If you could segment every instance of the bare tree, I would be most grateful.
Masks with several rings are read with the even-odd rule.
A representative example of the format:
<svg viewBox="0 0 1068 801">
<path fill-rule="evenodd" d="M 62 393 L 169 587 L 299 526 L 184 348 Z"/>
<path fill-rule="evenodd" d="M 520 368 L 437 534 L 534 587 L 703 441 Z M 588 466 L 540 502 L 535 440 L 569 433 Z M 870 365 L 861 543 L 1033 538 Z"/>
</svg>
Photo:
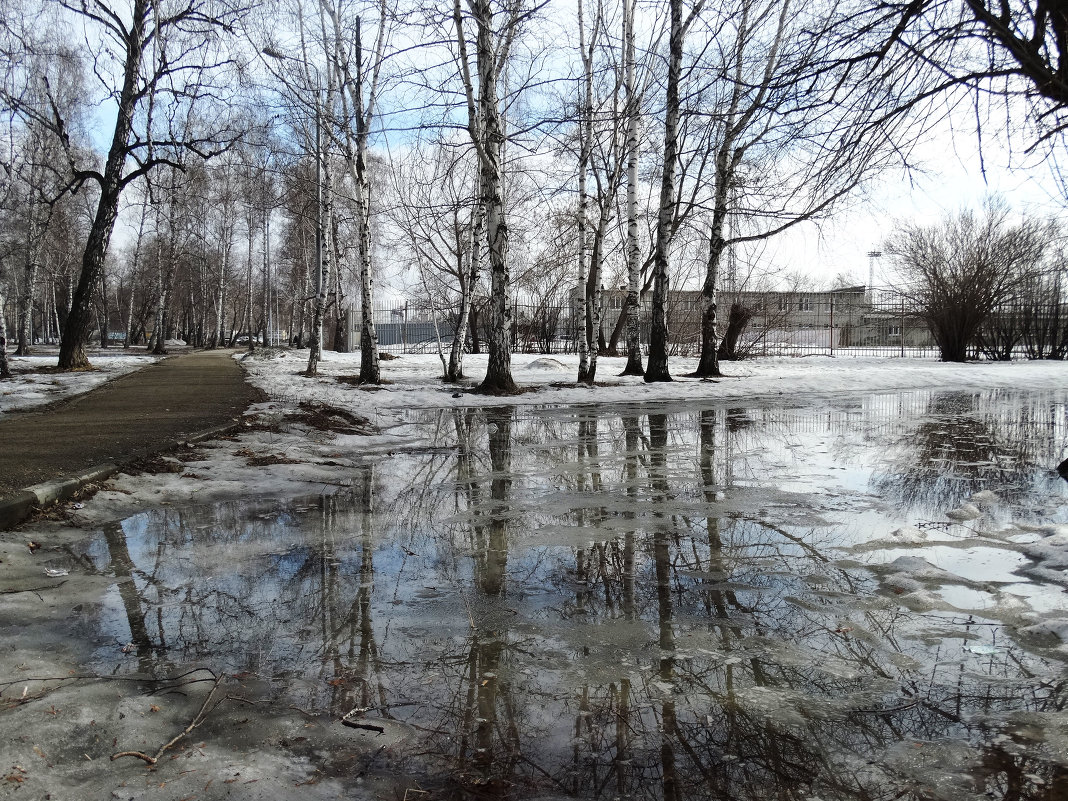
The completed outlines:
<svg viewBox="0 0 1068 801">
<path fill-rule="evenodd" d="M 475 171 L 470 160 L 456 153 L 456 148 L 447 143 L 440 143 L 427 148 L 408 151 L 405 158 L 391 164 L 395 197 L 391 215 L 400 233 L 398 245 L 410 252 L 419 272 L 419 281 L 427 293 L 436 320 L 438 308 L 454 309 L 451 341 L 447 360 L 443 359 L 444 380 L 454 383 L 463 378 L 463 358 L 474 294 L 479 282 L 483 241 L 482 208 L 475 197 Z"/>
<path fill-rule="evenodd" d="M 985 111 L 996 110 L 993 125 L 998 133 L 1009 132 L 1011 141 L 1026 137 L 1028 150 L 1047 148 L 1051 156 L 1049 163 L 1062 186 L 1063 143 L 1068 126 L 1068 12 L 1062 3 L 1037 0 L 882 0 L 876 3 L 842 4 L 828 52 L 835 52 L 844 43 L 850 43 L 843 61 L 851 72 L 861 71 L 873 82 L 900 86 L 897 102 L 885 104 L 884 116 L 903 115 L 917 118 L 917 108 L 932 97 L 951 98 L 938 114 L 945 114 L 961 97 L 959 90 L 968 89 L 980 143 L 988 126 Z M 868 45 L 858 50 L 853 43 L 860 41 Z"/>
<path fill-rule="evenodd" d="M 676 228 L 676 173 L 679 154 L 680 86 L 684 43 L 687 31 L 703 8 L 703 0 L 697 1 L 684 19 L 682 0 L 669 0 L 670 18 L 665 106 L 663 158 L 655 240 L 654 239 L 652 318 L 649 353 L 644 378 L 646 382 L 672 381 L 668 364 L 668 332 L 667 309 L 670 278 L 669 267 L 669 252 Z"/>
<path fill-rule="evenodd" d="M 771 238 L 800 223 L 820 218 L 871 177 L 904 161 L 926 125 L 885 114 L 885 108 L 897 101 L 894 86 L 874 84 L 827 59 L 826 48 L 834 20 L 827 7 L 795 4 L 792 0 L 743 0 L 701 22 L 720 33 L 717 47 L 706 50 L 697 60 L 690 105 L 684 112 L 690 152 L 709 153 L 709 164 L 702 157 L 691 159 L 683 179 L 689 186 L 686 195 L 698 210 L 708 215 L 707 254 L 702 292 L 705 304 L 702 316 L 701 357 L 695 376 L 719 376 L 716 294 L 725 259 L 737 245 Z"/>
<path fill-rule="evenodd" d="M 326 54 L 331 70 L 336 73 L 340 105 L 340 132 L 350 179 L 354 187 L 357 216 L 357 249 L 361 295 L 360 382 L 377 384 L 381 382 L 377 335 L 374 324 L 373 309 L 370 219 L 371 213 L 371 183 L 368 167 L 368 144 L 371 124 L 375 115 L 389 31 L 389 24 L 385 0 L 376 3 L 377 29 L 367 62 L 362 37 L 363 15 L 347 8 L 343 0 L 321 0 L 320 7 L 330 25 L 324 32 L 324 41 L 328 43 Z"/>
<path fill-rule="evenodd" d="M 490 326 L 487 373 L 480 387 L 481 391 L 493 394 L 516 394 L 518 390 L 511 373 L 510 328 L 512 313 L 509 307 L 509 228 L 504 199 L 503 177 L 504 173 L 503 148 L 506 139 L 499 98 L 498 85 L 521 20 L 529 16 L 519 0 L 511 0 L 500 13 L 505 20 L 497 25 L 492 0 L 468 0 L 469 17 L 475 28 L 475 44 L 477 85 L 472 73 L 468 52 L 468 36 L 460 0 L 454 0 L 453 19 L 467 110 L 467 128 L 476 151 L 480 168 L 480 202 L 484 210 L 490 274 Z"/>
<path fill-rule="evenodd" d="M 616 215 L 627 162 L 625 153 L 626 131 L 620 124 L 626 100 L 623 96 L 625 79 L 623 66 L 612 47 L 599 47 L 598 39 L 607 39 L 608 20 L 604 3 L 597 2 L 590 24 L 589 42 L 582 50 L 583 74 L 579 126 L 580 143 L 579 186 L 579 281 L 584 293 L 582 335 L 579 341 L 579 382 L 593 384 L 596 377 L 598 355 L 605 347 L 601 327 L 603 304 L 602 294 L 609 227 Z M 585 25 L 581 3 L 579 7 L 580 46 L 585 44 Z M 589 192 L 587 173 L 593 178 L 593 192 Z M 600 50 L 601 57 L 594 62 Z"/>
<path fill-rule="evenodd" d="M 19 197 L 7 212 L 18 219 L 22 234 L 20 282 L 17 293 L 16 355 L 29 355 L 32 342 L 32 323 L 34 299 L 37 292 L 42 260 L 57 204 L 62 203 L 72 184 L 73 176 L 65 150 L 88 156 L 88 150 L 83 143 L 84 91 L 79 60 L 70 49 L 54 40 L 55 33 L 39 38 L 36 31 L 21 31 L 22 40 L 34 42 L 32 48 L 21 60 L 20 68 L 6 76 L 5 85 L 0 94 L 9 106 L 26 109 L 31 112 L 11 119 L 9 155 L 0 161 L 12 181 L 11 188 Z M 69 131 L 58 133 L 43 120 L 56 113 L 56 107 L 69 118 Z"/>
<path fill-rule="evenodd" d="M 210 347 L 224 346 L 227 342 L 226 319 L 227 288 L 230 277 L 238 218 L 237 208 L 238 200 L 237 173 L 235 166 L 226 156 L 223 161 L 215 164 L 209 171 L 211 178 L 210 214 L 209 218 L 211 238 L 218 250 L 218 256 L 214 261 L 215 274 L 212 295 L 214 318 L 209 343 Z"/>
<path fill-rule="evenodd" d="M 587 261 L 587 228 L 589 220 L 588 205 L 588 175 L 593 141 L 593 60 L 599 29 L 600 7 L 591 27 L 590 41 L 587 47 L 583 1 L 578 1 L 579 51 L 582 67 L 578 120 L 579 153 L 577 174 L 578 194 L 577 226 L 577 249 L 578 285 L 582 292 L 582 321 L 578 345 L 579 361 L 577 381 L 592 384 L 596 369 L 596 323 L 599 311 L 599 266 Z"/>
<path fill-rule="evenodd" d="M 310 9 L 300 0 L 294 0 L 289 9 L 299 39 L 294 56 L 288 56 L 271 31 L 261 52 L 279 62 L 272 74 L 282 82 L 289 105 L 316 121 L 315 150 L 321 173 L 332 169 L 323 147 L 339 147 L 355 207 L 356 255 L 361 300 L 361 383 L 380 383 L 379 348 L 373 317 L 373 275 L 371 229 L 372 201 L 369 145 L 372 123 L 376 114 L 392 21 L 382 0 L 366 3 L 351 3 L 346 0 L 322 0 Z M 340 304 L 342 283 L 339 243 L 329 227 L 336 221 L 324 210 L 320 239 L 332 246 L 337 260 L 335 307 L 339 322 L 342 318 Z M 317 323 L 326 306 L 328 277 L 324 274 L 318 283 L 320 299 L 314 307 L 313 327 L 321 331 L 321 322 Z M 315 375 L 318 361 L 317 342 L 320 335 L 314 332 L 307 374 Z M 326 207 L 334 202 L 332 181 L 320 174 L 319 183 L 327 182 L 322 201 Z M 370 48 L 365 47 L 363 35 L 369 19 L 374 21 L 374 34 Z M 330 247 L 320 248 L 325 255 Z"/>
<path fill-rule="evenodd" d="M 7 265 L 10 257 L 11 251 L 6 242 L 0 239 L 0 379 L 10 378 L 11 374 L 7 351 L 7 323 L 6 304 L 4 295 L 7 281 Z M 0 208 L 6 205 L 11 187 L 11 183 L 6 172 L 0 172 L 0 200 L 5 201 L 0 204 Z"/>
<path fill-rule="evenodd" d="M 200 0 L 181 0 L 164 4 L 162 0 L 130 0 L 128 8 L 121 3 L 55 0 L 59 13 L 69 15 L 88 30 L 86 41 L 99 41 L 102 46 L 87 54 L 104 91 L 115 102 L 115 120 L 103 169 L 98 169 L 69 147 L 65 154 L 73 175 L 72 188 L 77 189 L 88 182 L 96 185 L 100 193 L 62 338 L 59 362 L 61 370 L 88 366 L 84 348 L 93 327 L 92 296 L 99 285 L 123 190 L 162 164 L 180 165 L 188 152 L 206 157 L 225 149 L 236 136 L 224 113 L 196 117 L 197 126 L 191 133 L 168 123 L 188 117 L 180 111 L 202 103 L 218 103 L 231 88 L 215 82 L 230 64 L 224 52 L 225 38 L 243 11 L 238 5 Z M 71 121 L 51 91 L 46 112 L 7 92 L 3 100 L 20 116 L 50 130 L 65 143 L 70 139 Z M 157 103 L 159 114 L 146 113 L 149 102 Z M 131 158 L 136 166 L 127 170 Z"/>
<path fill-rule="evenodd" d="M 967 358 L 980 327 L 1000 303 L 1008 299 L 1015 289 L 1028 280 L 1042 267 L 1044 254 L 1054 245 L 1056 230 L 1050 222 L 1031 218 L 1013 223 L 1008 206 L 996 200 L 986 202 L 981 213 L 966 211 L 932 226 L 904 225 L 885 244 L 885 252 L 892 257 L 905 282 L 903 293 L 927 323 L 939 347 L 942 361 L 964 362 Z"/>
<path fill-rule="evenodd" d="M 294 126 L 303 133 L 306 142 L 311 144 L 304 149 L 314 154 L 315 170 L 315 263 L 310 271 L 314 280 L 311 328 L 309 339 L 309 357 L 305 373 L 309 377 L 317 375 L 321 353 L 324 324 L 332 265 L 336 265 L 332 227 L 331 209 L 334 197 L 334 180 L 331 160 L 327 152 L 327 144 L 333 141 L 332 132 L 337 118 L 332 112 L 337 96 L 334 70 L 327 70 L 325 78 L 318 64 L 316 49 L 327 46 L 321 37 L 325 22 L 319 25 L 320 39 L 315 39 L 315 20 L 307 18 L 303 3 L 298 0 L 291 9 L 299 36 L 299 48 L 295 56 L 286 55 L 272 40 L 261 52 L 278 63 L 276 70 L 268 64 L 273 76 L 281 82 L 287 101 L 299 116 Z"/>
</svg>

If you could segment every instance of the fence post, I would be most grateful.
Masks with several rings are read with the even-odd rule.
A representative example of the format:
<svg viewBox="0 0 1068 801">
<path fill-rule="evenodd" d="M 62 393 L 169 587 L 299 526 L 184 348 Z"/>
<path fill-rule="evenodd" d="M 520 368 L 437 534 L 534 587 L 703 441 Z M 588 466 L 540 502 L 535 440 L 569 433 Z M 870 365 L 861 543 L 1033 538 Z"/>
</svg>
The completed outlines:
<svg viewBox="0 0 1068 801">
<path fill-rule="evenodd" d="M 905 302 L 903 294 L 900 299 L 900 320 L 899 324 L 900 348 L 900 352 L 901 358 L 905 358 Z"/>
<path fill-rule="evenodd" d="M 408 302 L 406 299 L 403 307 L 402 328 L 402 353 L 409 354 L 407 336 L 408 306 Z"/>
<path fill-rule="evenodd" d="M 834 333 L 834 298 L 832 295 L 829 300 L 830 316 L 829 337 L 830 355 L 834 356 L 834 342 L 835 338 Z"/>
</svg>

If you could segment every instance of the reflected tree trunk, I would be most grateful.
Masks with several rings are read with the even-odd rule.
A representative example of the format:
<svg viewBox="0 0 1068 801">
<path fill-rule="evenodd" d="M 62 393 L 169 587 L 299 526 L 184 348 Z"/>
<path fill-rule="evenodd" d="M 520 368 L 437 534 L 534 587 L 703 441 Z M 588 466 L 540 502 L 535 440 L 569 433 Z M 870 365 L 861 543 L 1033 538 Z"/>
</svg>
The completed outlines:
<svg viewBox="0 0 1068 801">
<path fill-rule="evenodd" d="M 661 705 L 662 725 L 660 753 L 661 757 L 663 794 L 665 801 L 681 801 L 682 797 L 677 774 L 673 738 L 677 731 L 676 706 L 673 696 L 675 662 L 674 658 L 675 640 L 672 622 L 670 535 L 662 512 L 656 511 L 657 527 L 654 533 L 653 550 L 656 584 L 660 656 L 659 681 L 667 688 Z M 670 488 L 666 472 L 668 439 L 667 416 L 662 414 L 649 415 L 650 465 L 654 502 L 658 510 L 666 507 L 670 500 Z"/>
<path fill-rule="evenodd" d="M 634 510 L 638 503 L 639 450 L 641 437 L 639 421 L 637 417 L 623 417 L 626 450 L 625 463 L 626 491 L 629 509 L 624 515 L 630 520 L 634 520 L 636 516 Z M 637 617 L 635 598 L 635 533 L 632 526 L 628 526 L 624 534 L 623 551 L 623 608 L 625 620 L 634 621 Z"/>
<path fill-rule="evenodd" d="M 113 523 L 105 526 L 103 531 L 108 550 L 110 568 L 112 572 L 130 631 L 131 640 L 136 650 L 140 672 L 153 676 L 153 656 L 155 648 L 147 629 L 146 618 L 147 613 L 142 606 L 142 598 L 133 575 L 135 566 L 128 549 L 125 533 L 119 523 Z"/>
<path fill-rule="evenodd" d="M 358 705 L 368 709 L 376 704 L 385 709 L 388 701 L 383 683 L 373 680 L 373 674 L 381 675 L 378 665 L 378 649 L 373 626 L 372 601 L 375 574 L 374 563 L 373 517 L 374 511 L 374 466 L 370 465 L 361 471 L 362 489 L 360 504 L 360 548 L 359 587 L 356 600 L 356 615 L 359 647 L 356 663 L 356 676 L 361 683 Z M 377 690 L 377 700 L 373 697 Z"/>
<path fill-rule="evenodd" d="M 513 407 L 504 407 L 488 411 L 487 416 L 489 435 L 488 444 L 492 474 L 490 490 L 491 512 L 488 541 L 483 560 L 480 587 L 486 595 L 497 596 L 503 591 L 508 555 L 508 507 L 510 498 L 511 442 Z"/>
</svg>

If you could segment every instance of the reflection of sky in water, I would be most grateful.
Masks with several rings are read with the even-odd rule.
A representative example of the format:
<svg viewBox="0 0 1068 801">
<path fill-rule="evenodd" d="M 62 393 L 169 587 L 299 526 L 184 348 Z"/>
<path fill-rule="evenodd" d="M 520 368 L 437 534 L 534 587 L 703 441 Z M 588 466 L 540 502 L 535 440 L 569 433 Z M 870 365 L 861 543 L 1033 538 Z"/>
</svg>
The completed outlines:
<svg viewBox="0 0 1068 801">
<path fill-rule="evenodd" d="M 274 508 L 230 504 L 149 512 L 110 529 L 90 547 L 91 561 L 117 579 L 99 610 L 99 667 L 167 673 L 195 661 L 262 677 L 278 702 L 339 715 L 358 705 L 420 727 L 418 756 L 395 754 L 389 769 L 408 770 L 478 797 L 478 788 L 509 786 L 515 798 L 547 790 L 589 797 L 830 798 L 984 798 L 1010 779 L 1028 799 L 1067 779 L 1063 729 L 1051 722 L 1066 699 L 1051 681 L 1064 665 L 1043 643 L 1016 644 L 1006 624 L 1064 610 L 1063 593 L 1013 571 L 1027 562 L 1013 547 L 1010 520 L 1039 524 L 1064 520 L 1065 484 L 1048 472 L 1065 440 L 1065 395 L 932 395 L 915 392 L 866 398 L 832 407 L 668 408 L 448 410 L 412 416 L 432 437 L 431 447 L 370 462 L 353 476 L 353 493 Z M 944 514 L 988 490 L 975 520 L 953 524 Z M 906 525 L 931 541 L 899 545 L 891 533 Z M 118 655 L 115 642 L 134 642 L 128 655 Z"/>
</svg>

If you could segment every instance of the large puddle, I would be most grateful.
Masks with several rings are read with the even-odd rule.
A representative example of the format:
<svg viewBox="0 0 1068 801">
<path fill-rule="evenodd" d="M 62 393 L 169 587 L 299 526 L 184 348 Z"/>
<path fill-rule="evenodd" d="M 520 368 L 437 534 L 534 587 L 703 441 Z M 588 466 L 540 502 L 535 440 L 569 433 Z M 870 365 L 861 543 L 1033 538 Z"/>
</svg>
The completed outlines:
<svg viewBox="0 0 1068 801">
<path fill-rule="evenodd" d="M 372 724 L 399 722 L 410 734 L 402 746 L 382 750 L 367 769 L 411 775 L 428 798 L 521 797 L 779 799 L 1061 799 L 1068 796 L 1065 652 L 1051 634 L 1068 616 L 1065 531 L 1068 485 L 1052 471 L 1068 438 L 1068 395 L 909 393 L 816 406 L 444 410 L 412 417 L 430 445 L 368 460 L 340 493 L 292 502 L 242 502 L 146 512 L 105 530 L 87 546 L 85 564 L 116 579 L 100 603 L 75 622 L 92 644 L 95 669 L 166 676 L 200 664 L 245 678 L 275 704 Z M 344 755 L 322 751 L 313 758 L 343 777 Z"/>
</svg>

